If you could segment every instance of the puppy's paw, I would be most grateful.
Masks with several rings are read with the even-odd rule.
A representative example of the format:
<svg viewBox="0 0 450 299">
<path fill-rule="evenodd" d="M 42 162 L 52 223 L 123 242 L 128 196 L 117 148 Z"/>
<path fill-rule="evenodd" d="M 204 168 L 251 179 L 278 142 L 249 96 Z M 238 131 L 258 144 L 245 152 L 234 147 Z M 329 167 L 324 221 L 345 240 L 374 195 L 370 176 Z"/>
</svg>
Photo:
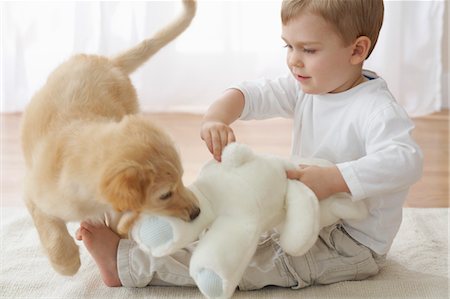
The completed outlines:
<svg viewBox="0 0 450 299">
<path fill-rule="evenodd" d="M 79 256 L 75 256 L 65 264 L 62 264 L 64 265 L 52 263 L 52 265 L 55 270 L 56 271 L 62 275 L 68 276 L 72 276 L 76 274 L 78 271 L 81 265 Z"/>
<path fill-rule="evenodd" d="M 49 253 L 49 258 L 52 265 L 56 272 L 60 273 L 62 275 L 68 276 L 72 276 L 76 274 L 79 269 L 81 265 L 78 246 L 72 240 L 73 244 L 67 244 L 64 249 Z"/>
</svg>

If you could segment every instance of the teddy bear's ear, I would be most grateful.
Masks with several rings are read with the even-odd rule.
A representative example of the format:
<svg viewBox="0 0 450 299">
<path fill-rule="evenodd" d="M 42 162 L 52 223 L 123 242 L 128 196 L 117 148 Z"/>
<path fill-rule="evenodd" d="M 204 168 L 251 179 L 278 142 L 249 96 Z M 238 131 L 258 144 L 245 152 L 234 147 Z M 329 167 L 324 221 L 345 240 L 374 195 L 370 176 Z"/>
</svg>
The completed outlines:
<svg viewBox="0 0 450 299">
<path fill-rule="evenodd" d="M 222 154 L 222 164 L 225 166 L 234 167 L 238 167 L 251 160 L 255 157 L 253 152 L 249 146 L 242 144 L 236 143 L 232 143 L 227 145 L 224 150 Z"/>
<path fill-rule="evenodd" d="M 154 177 L 151 173 L 151 171 L 136 163 L 127 162 L 125 163 L 120 163 L 110 168 L 106 169 L 100 183 L 100 192 L 105 199 L 118 211 L 140 211 L 145 201 L 147 186 L 152 183 L 152 178 Z"/>
</svg>

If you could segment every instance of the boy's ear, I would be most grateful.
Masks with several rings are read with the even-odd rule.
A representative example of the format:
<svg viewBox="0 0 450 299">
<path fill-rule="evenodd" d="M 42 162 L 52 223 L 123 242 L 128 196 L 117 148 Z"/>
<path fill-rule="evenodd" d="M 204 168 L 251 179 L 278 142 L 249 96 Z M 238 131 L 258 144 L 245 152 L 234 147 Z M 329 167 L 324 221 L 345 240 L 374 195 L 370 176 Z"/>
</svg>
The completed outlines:
<svg viewBox="0 0 450 299">
<path fill-rule="evenodd" d="M 350 62 L 355 65 L 363 63 L 366 58 L 367 58 L 371 44 L 371 43 L 370 39 L 366 36 L 359 36 L 353 44 L 353 50 Z"/>
</svg>

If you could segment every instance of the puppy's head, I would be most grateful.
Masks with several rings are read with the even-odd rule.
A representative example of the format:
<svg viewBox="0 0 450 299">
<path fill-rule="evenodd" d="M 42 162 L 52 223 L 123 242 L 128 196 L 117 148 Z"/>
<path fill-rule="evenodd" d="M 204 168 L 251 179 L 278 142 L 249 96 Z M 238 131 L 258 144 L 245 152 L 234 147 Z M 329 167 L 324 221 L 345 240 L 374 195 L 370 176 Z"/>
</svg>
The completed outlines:
<svg viewBox="0 0 450 299">
<path fill-rule="evenodd" d="M 100 185 L 100 193 L 117 211 L 125 211 L 146 212 L 177 217 L 189 222 L 196 218 L 200 212 L 197 199 L 191 191 L 186 188 L 182 182 L 183 171 L 178 153 L 169 137 L 153 125 L 141 119 L 127 118 L 125 128 L 127 128 L 123 141 L 115 151 L 115 157 L 111 157 L 110 166 L 105 168 Z"/>
<path fill-rule="evenodd" d="M 190 221 L 195 219 L 199 215 L 200 211 L 197 200 L 193 193 L 187 188 L 183 184 L 181 179 L 182 175 L 182 169 L 177 157 L 171 156 L 154 162 L 153 165 L 156 171 L 153 177 L 153 183 L 148 185 L 147 192 L 147 197 L 142 210 L 163 215 L 178 217 L 186 221 Z"/>
</svg>

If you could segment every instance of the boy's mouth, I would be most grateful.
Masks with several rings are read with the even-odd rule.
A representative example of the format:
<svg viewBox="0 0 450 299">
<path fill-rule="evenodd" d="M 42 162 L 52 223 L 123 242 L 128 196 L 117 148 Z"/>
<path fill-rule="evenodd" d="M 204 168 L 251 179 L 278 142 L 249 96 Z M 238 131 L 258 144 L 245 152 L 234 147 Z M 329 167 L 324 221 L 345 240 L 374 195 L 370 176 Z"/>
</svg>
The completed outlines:
<svg viewBox="0 0 450 299">
<path fill-rule="evenodd" d="M 304 82 L 311 78 L 311 77 L 299 75 L 296 74 L 295 76 L 298 81 L 303 82 Z"/>
</svg>

